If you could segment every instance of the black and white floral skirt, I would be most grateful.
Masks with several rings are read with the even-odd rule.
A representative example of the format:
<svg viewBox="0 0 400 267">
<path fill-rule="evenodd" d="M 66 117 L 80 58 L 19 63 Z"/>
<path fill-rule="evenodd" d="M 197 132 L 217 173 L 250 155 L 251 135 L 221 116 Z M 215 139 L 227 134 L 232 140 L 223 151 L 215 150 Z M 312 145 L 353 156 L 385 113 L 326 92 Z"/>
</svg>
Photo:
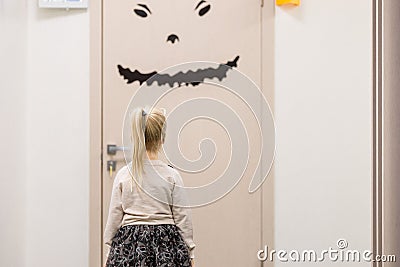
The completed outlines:
<svg viewBox="0 0 400 267">
<path fill-rule="evenodd" d="M 177 226 L 172 224 L 163 224 L 159 225 L 129 225 L 121 227 L 113 239 L 105 267 L 187 267 L 191 266 L 188 248 L 178 230 Z"/>
</svg>

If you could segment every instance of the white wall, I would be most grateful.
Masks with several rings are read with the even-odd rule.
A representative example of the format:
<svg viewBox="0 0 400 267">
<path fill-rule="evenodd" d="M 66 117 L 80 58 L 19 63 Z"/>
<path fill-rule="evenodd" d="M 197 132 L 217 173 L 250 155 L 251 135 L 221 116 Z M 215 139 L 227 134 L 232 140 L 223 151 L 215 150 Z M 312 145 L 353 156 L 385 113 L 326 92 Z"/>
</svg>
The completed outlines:
<svg viewBox="0 0 400 267">
<path fill-rule="evenodd" d="M 336 241 L 340 238 L 345 238 L 349 244 L 349 249 L 371 249 L 371 218 L 372 96 L 372 4 L 370 0 L 336 0 L 332 1 L 304 0 L 299 8 L 276 8 L 275 34 L 276 64 L 275 102 L 277 149 L 275 168 L 275 248 L 288 250 L 295 249 L 313 249 L 320 251 L 331 247 L 336 248 Z M 334 266 L 352 266 L 352 263 L 338 262 Z M 299 263 L 295 266 L 310 266 L 310 263 Z M 328 261 L 317 265 L 322 266 L 331 265 Z M 366 263 L 356 266 L 370 266 Z"/>
<path fill-rule="evenodd" d="M 28 1 L 28 55 L 27 66 L 28 70 L 27 113 L 27 251 L 26 267 L 47 266 L 51 267 L 76 266 L 88 266 L 88 259 L 89 159 L 89 18 L 87 10 L 49 10 L 37 8 L 37 1 Z"/>
<path fill-rule="evenodd" d="M 25 158 L 26 116 L 26 47 L 27 9 L 24 1 L 6 0 L 0 0 L 0 76 L 0 90 L 1 94 L 0 101 L 0 121 L 1 125 L 0 138 L 0 167 L 1 171 L 0 178 L 0 234 L 1 238 L 0 247 L 0 266 L 23 267 L 25 259 L 25 206 L 26 183 L 25 172 L 26 162 Z"/>
<path fill-rule="evenodd" d="M 48 266 L 88 266 L 88 256 L 89 160 L 88 156 L 89 142 L 89 16 L 87 11 L 41 10 L 37 9 L 37 1 L 22 1 L 0 0 L 1 39 L 0 46 L 1 60 L 0 69 L 1 73 L 0 86 L 1 90 L 0 119 L 3 126 L 0 132 L 1 146 L 1 165 L 0 206 L 1 210 L 0 231 L 0 266 L 25 267 Z"/>
<path fill-rule="evenodd" d="M 384 156 L 383 171 L 383 185 L 384 189 L 383 210 L 383 253 L 387 255 L 400 255 L 400 195 L 398 191 L 400 187 L 400 141 L 400 107 L 399 103 L 400 97 L 400 92 L 399 88 L 400 82 L 400 77 L 399 73 L 400 65 L 400 31 L 399 27 L 400 23 L 400 1 L 390 0 L 383 1 L 384 35 L 383 39 L 384 43 L 383 51 L 384 83 L 383 89 L 384 103 L 384 116 L 383 123 L 384 139 L 383 152 Z M 400 266 L 399 258 L 396 263 L 384 263 L 384 266 Z"/>
</svg>

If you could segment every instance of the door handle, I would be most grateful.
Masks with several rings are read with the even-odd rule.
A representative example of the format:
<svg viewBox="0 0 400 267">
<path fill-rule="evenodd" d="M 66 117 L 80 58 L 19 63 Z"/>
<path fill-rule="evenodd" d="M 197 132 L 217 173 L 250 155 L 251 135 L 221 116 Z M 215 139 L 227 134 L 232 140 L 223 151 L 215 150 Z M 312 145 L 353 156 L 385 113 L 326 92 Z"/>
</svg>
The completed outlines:
<svg viewBox="0 0 400 267">
<path fill-rule="evenodd" d="M 125 151 L 129 150 L 129 147 L 126 147 L 114 145 L 107 145 L 107 154 L 110 155 L 117 155 L 115 154 L 119 151 Z"/>
</svg>

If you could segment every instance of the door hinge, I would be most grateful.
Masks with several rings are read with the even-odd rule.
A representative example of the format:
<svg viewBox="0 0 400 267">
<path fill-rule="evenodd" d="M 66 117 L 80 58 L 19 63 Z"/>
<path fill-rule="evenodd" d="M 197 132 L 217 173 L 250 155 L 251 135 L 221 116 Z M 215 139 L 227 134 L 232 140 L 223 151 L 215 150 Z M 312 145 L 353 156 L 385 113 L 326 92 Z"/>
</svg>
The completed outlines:
<svg viewBox="0 0 400 267">
<path fill-rule="evenodd" d="M 264 0 L 261 0 L 261 7 L 264 7 Z"/>
</svg>

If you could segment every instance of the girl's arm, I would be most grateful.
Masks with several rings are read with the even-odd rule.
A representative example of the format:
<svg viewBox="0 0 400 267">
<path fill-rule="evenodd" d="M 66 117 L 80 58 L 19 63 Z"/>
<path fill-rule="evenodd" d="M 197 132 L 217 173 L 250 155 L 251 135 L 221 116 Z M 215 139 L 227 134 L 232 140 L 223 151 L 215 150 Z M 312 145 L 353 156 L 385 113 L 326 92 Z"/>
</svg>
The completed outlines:
<svg viewBox="0 0 400 267">
<path fill-rule="evenodd" d="M 122 198 L 122 185 L 119 178 L 121 174 L 121 171 L 117 173 L 117 174 L 114 180 L 111 198 L 109 209 L 109 213 L 108 218 L 105 229 L 104 236 L 104 243 L 111 246 L 112 240 L 119 229 L 121 225 L 123 217 Z"/>
<path fill-rule="evenodd" d="M 194 252 L 195 244 L 193 240 L 193 231 L 191 214 L 191 210 L 188 208 L 179 207 L 179 204 L 187 203 L 187 199 L 182 188 L 178 187 L 183 185 L 183 181 L 179 173 L 174 170 L 175 175 L 175 184 L 174 189 L 172 195 L 172 203 L 171 208 L 174 220 L 177 227 L 185 242 L 188 247 L 190 258 L 194 260 Z M 174 205 L 178 203 L 178 206 Z"/>
</svg>

